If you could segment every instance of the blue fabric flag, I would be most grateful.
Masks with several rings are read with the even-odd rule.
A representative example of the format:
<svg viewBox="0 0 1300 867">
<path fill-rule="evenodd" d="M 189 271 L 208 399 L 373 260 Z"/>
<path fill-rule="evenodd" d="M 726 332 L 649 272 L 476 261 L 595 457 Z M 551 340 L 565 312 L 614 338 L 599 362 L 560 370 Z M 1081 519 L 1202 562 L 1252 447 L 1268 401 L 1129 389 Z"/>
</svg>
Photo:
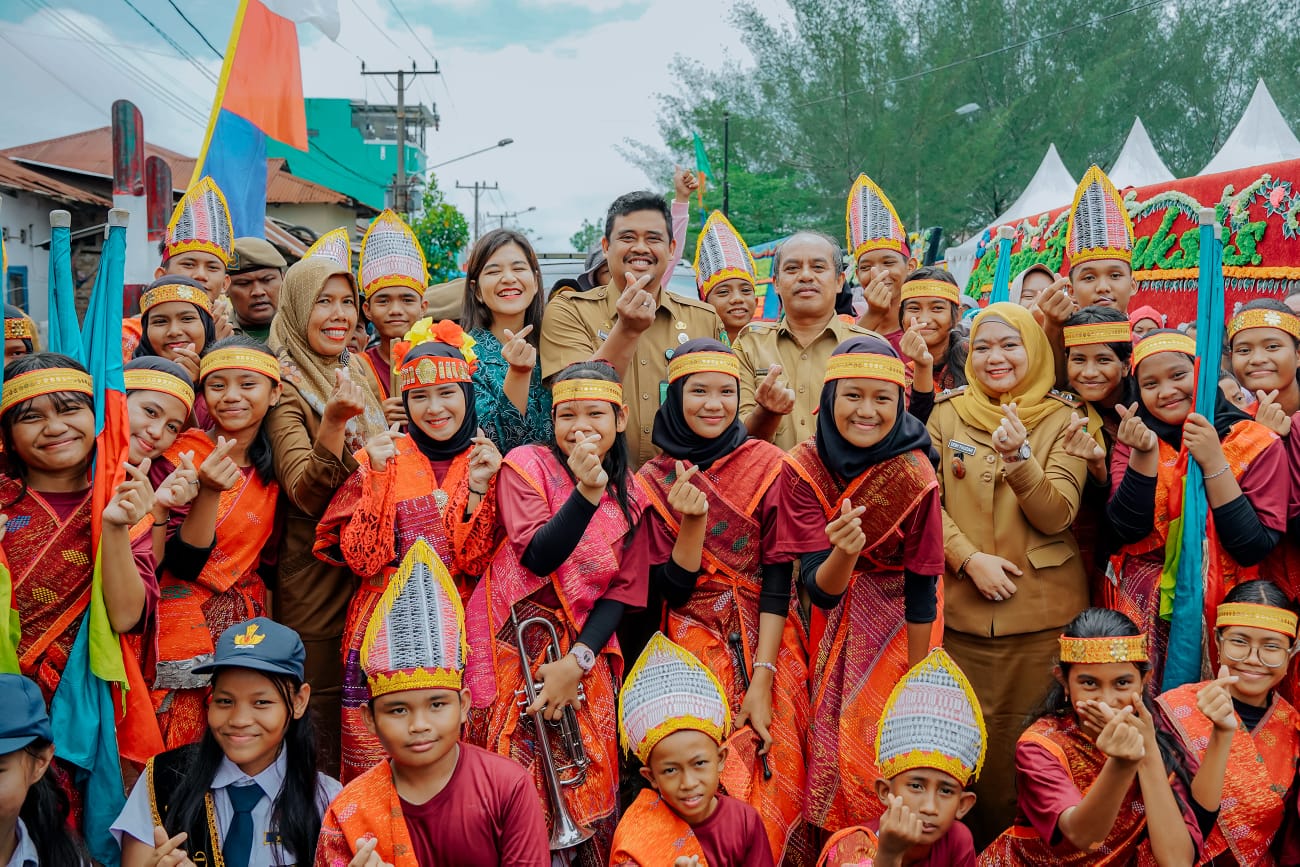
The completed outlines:
<svg viewBox="0 0 1300 867">
<path fill-rule="evenodd" d="M 52 226 L 49 263 L 48 300 L 49 329 L 48 334 L 48 351 L 66 354 L 84 364 L 85 359 L 75 305 L 75 292 L 71 267 L 70 226 Z"/>
<path fill-rule="evenodd" d="M 235 237 L 264 237 L 267 185 L 266 160 L 266 135 L 250 122 L 223 108 L 218 114 L 204 164 L 204 170 L 224 193 L 230 211 Z"/>
</svg>

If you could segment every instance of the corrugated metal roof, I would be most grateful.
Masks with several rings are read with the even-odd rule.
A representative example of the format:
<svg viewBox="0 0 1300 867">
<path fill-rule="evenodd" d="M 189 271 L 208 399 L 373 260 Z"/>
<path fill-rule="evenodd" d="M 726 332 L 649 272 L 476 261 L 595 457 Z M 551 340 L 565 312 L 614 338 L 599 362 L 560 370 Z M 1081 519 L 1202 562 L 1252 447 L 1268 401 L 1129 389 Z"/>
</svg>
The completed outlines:
<svg viewBox="0 0 1300 867">
<path fill-rule="evenodd" d="M 106 178 L 112 178 L 112 134 L 110 126 L 2 150 L 0 155 L 35 166 L 43 166 Z M 353 202 L 347 195 L 291 174 L 284 158 L 268 159 L 267 201 L 271 204 L 306 204 L 319 203 L 349 205 Z M 168 163 L 172 171 L 173 184 L 187 184 L 194 171 L 196 159 L 146 142 L 145 157 L 158 156 Z M 176 192 L 184 192 L 185 186 L 176 186 Z"/>
<path fill-rule="evenodd" d="M 0 156 L 0 187 L 6 187 L 48 197 L 64 203 L 78 203 L 111 208 L 113 203 L 101 197 L 53 179 L 26 167 L 8 158 Z"/>
</svg>

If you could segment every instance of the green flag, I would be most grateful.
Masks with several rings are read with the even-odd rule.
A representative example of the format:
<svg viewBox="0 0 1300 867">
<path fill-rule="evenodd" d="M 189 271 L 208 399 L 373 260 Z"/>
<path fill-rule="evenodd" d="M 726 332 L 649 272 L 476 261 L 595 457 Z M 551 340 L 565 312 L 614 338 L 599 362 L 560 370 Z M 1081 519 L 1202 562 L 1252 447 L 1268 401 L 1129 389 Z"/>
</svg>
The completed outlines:
<svg viewBox="0 0 1300 867">
<path fill-rule="evenodd" d="M 694 145 L 696 164 L 696 171 L 710 180 L 716 183 L 706 151 L 703 142 L 698 134 L 694 134 Z"/>
</svg>

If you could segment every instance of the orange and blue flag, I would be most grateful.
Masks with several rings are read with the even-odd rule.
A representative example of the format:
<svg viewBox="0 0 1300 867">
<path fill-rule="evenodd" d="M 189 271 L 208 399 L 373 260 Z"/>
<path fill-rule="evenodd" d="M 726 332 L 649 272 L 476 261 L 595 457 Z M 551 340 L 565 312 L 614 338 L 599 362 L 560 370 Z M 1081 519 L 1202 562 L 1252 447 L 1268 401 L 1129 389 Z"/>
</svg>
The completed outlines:
<svg viewBox="0 0 1300 867">
<path fill-rule="evenodd" d="M 305 152 L 308 143 L 296 22 L 273 11 L 261 0 L 240 0 L 224 59 L 204 143 L 189 186 L 210 175 L 227 199 L 236 237 L 263 237 L 266 203 L 266 141 L 268 137 Z"/>
</svg>

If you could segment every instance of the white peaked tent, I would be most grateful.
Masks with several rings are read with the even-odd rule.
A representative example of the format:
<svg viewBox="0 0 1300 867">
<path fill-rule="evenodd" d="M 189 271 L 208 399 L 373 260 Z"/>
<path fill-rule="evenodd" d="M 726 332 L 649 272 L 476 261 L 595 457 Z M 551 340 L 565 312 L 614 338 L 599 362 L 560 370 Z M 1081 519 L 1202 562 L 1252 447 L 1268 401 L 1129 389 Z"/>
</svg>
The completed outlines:
<svg viewBox="0 0 1300 867">
<path fill-rule="evenodd" d="M 1284 119 L 1265 84 L 1261 78 L 1241 119 L 1220 150 L 1199 174 L 1206 175 L 1287 160 L 1300 158 L 1300 141 Z"/>
<path fill-rule="evenodd" d="M 1175 180 L 1175 176 L 1168 169 L 1155 149 L 1140 117 L 1135 119 L 1132 129 L 1118 157 L 1108 173 L 1111 180 L 1117 188 L 1122 190 L 1127 187 L 1138 187 Z"/>
<path fill-rule="evenodd" d="M 1037 170 L 1022 193 L 989 227 L 999 226 L 1016 219 L 1032 216 L 1071 204 L 1078 183 L 1065 167 L 1053 142 L 1049 148 Z M 964 286 L 974 268 L 975 255 L 982 232 L 978 232 L 961 245 L 946 249 L 946 265 L 960 285 Z"/>
</svg>

